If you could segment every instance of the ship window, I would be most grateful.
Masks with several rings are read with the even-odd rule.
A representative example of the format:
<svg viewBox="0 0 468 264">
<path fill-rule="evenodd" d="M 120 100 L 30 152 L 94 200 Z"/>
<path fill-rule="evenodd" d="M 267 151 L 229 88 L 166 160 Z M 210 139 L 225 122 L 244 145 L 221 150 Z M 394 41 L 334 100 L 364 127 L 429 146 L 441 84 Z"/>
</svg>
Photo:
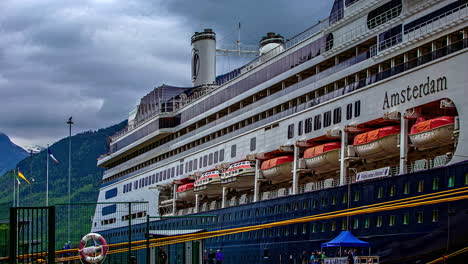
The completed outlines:
<svg viewBox="0 0 468 264">
<path fill-rule="evenodd" d="M 382 227 L 383 221 L 382 216 L 377 216 L 376 225 L 376 227 Z"/>
<path fill-rule="evenodd" d="M 424 180 L 420 180 L 418 183 L 418 192 L 423 192 L 424 190 Z"/>
<path fill-rule="evenodd" d="M 327 198 L 322 198 L 321 205 L 323 207 L 327 205 Z"/>
<path fill-rule="evenodd" d="M 236 145 L 235 144 L 231 146 L 231 158 L 237 157 L 236 156 Z"/>
<path fill-rule="evenodd" d="M 404 193 L 405 194 L 409 194 L 410 190 L 410 184 L 409 183 L 405 183 L 404 186 L 403 194 Z"/>
<path fill-rule="evenodd" d="M 342 197 L 342 203 L 345 204 L 346 204 L 348 200 L 348 196 L 347 193 L 344 193 Z"/>
<path fill-rule="evenodd" d="M 208 155 L 205 155 L 203 158 L 203 167 L 206 167 L 208 164 Z"/>
<path fill-rule="evenodd" d="M 255 151 L 256 147 L 256 138 L 254 137 L 255 138 L 251 138 L 250 143 L 250 151 Z"/>
<path fill-rule="evenodd" d="M 348 120 L 352 119 L 352 115 L 353 113 L 352 108 L 353 110 L 353 104 L 351 103 L 349 104 L 347 104 L 346 111 L 346 119 Z"/>
<path fill-rule="evenodd" d="M 358 229 L 359 227 L 359 219 L 358 218 L 354 218 L 353 221 L 353 229 Z"/>
<path fill-rule="evenodd" d="M 175 175 L 175 168 L 174 166 L 171 170 L 171 177 L 174 177 Z"/>
<path fill-rule="evenodd" d="M 359 201 L 360 197 L 360 192 L 359 191 L 355 191 L 354 194 L 354 200 L 355 202 Z"/>
<path fill-rule="evenodd" d="M 394 215 L 390 215 L 389 218 L 389 226 L 394 226 L 396 221 L 396 216 Z"/>
<path fill-rule="evenodd" d="M 286 212 L 290 212 L 291 208 L 290 204 L 286 204 L 285 206 L 285 210 Z"/>
<path fill-rule="evenodd" d="M 312 206 L 313 208 L 317 208 L 317 200 L 313 200 L 312 202 Z"/>
<path fill-rule="evenodd" d="M 298 136 L 301 136 L 303 133 L 303 121 L 299 121 L 298 126 Z"/>
<path fill-rule="evenodd" d="M 454 185 L 455 179 L 453 175 L 448 177 L 448 182 L 447 187 L 450 188 L 454 187 Z"/>
<path fill-rule="evenodd" d="M 324 113 L 324 123 L 323 127 L 329 127 L 331 124 L 331 111 L 328 111 Z"/>
<path fill-rule="evenodd" d="M 332 198 L 332 205 L 336 205 L 337 201 L 337 199 L 336 195 L 333 195 Z"/>
<path fill-rule="evenodd" d="M 316 115 L 314 118 L 314 131 L 321 129 L 321 115 Z"/>
<path fill-rule="evenodd" d="M 337 124 L 341 122 L 341 108 L 337 108 L 333 110 L 333 124 Z"/>
<path fill-rule="evenodd" d="M 218 163 L 218 157 L 219 153 L 220 152 L 216 151 L 214 153 L 214 163 Z"/>
<path fill-rule="evenodd" d="M 436 210 L 436 209 L 432 211 L 432 222 L 438 222 L 439 220 L 439 210 Z"/>
<path fill-rule="evenodd" d="M 296 201 L 294 204 L 294 211 L 297 211 L 299 209 L 299 205 Z"/>
<path fill-rule="evenodd" d="M 392 198 L 395 194 L 396 190 L 396 186 L 394 185 L 393 184 L 390 188 L 389 194 Z"/>
<path fill-rule="evenodd" d="M 189 161 L 189 171 L 190 173 L 193 169 L 193 161 L 191 161 L 193 160 Z"/>
<path fill-rule="evenodd" d="M 259 210 L 258 207 L 255 211 L 255 216 L 259 216 Z"/>
<path fill-rule="evenodd" d="M 294 124 L 292 124 L 288 126 L 288 139 L 290 139 L 294 137 Z"/>
<path fill-rule="evenodd" d="M 273 206 L 269 208 L 269 214 L 274 214 L 275 209 Z"/>
<path fill-rule="evenodd" d="M 277 235 L 279 238 L 282 234 L 282 228 L 280 227 L 278 228 L 277 229 Z"/>
<path fill-rule="evenodd" d="M 367 17 L 367 24 L 369 29 L 372 29 L 387 22 L 400 15 L 402 11 L 402 0 L 393 0 L 369 12 L 369 13 Z"/>
<path fill-rule="evenodd" d="M 312 118 L 309 118 L 305 120 L 305 133 L 310 133 L 312 130 Z"/>
<path fill-rule="evenodd" d="M 278 205 L 277 213 L 279 214 L 282 213 L 283 206 L 282 205 Z"/>
<path fill-rule="evenodd" d="M 309 205 L 308 201 L 304 200 L 302 204 L 302 208 L 305 210 L 306 208 L 307 210 Z"/>
<path fill-rule="evenodd" d="M 297 225 L 294 225 L 293 232 L 294 235 L 297 235 L 298 228 Z"/>
<path fill-rule="evenodd" d="M 203 166 L 203 157 L 200 157 L 199 160 L 199 168 L 201 169 Z"/>
<path fill-rule="evenodd" d="M 383 191 L 384 191 L 383 187 L 378 187 L 377 194 L 377 198 L 383 198 Z"/>
<path fill-rule="evenodd" d="M 466 174 L 465 175 L 465 181 L 464 181 L 466 186 L 467 184 L 468 186 L 468 173 Z"/>
<path fill-rule="evenodd" d="M 347 230 L 347 221 L 348 220 L 344 219 L 343 218 L 342 223 L 341 229 L 343 230 Z"/>
<path fill-rule="evenodd" d="M 331 224 L 331 231 L 336 231 L 336 221 L 333 221 Z"/>
<path fill-rule="evenodd" d="M 370 218 L 371 217 L 367 216 L 365 218 L 364 224 L 364 228 L 366 228 L 366 229 L 370 227 Z"/>
<path fill-rule="evenodd" d="M 290 233 L 289 229 L 288 225 L 287 227 L 286 225 L 284 233 L 285 236 L 289 236 L 289 231 Z"/>
<path fill-rule="evenodd" d="M 345 0 L 345 5 L 346 7 L 350 6 L 359 1 L 360 0 Z"/>
<path fill-rule="evenodd" d="M 404 213 L 403 216 L 403 220 L 402 222 L 404 225 L 408 225 L 410 220 L 410 217 L 409 213 Z"/>
<path fill-rule="evenodd" d="M 356 101 L 354 104 L 354 115 L 355 117 L 359 117 L 360 115 L 361 110 L 360 112 L 361 103 L 360 101 Z"/>
<path fill-rule="evenodd" d="M 270 228 L 269 231 L 269 237 L 273 237 L 274 236 L 274 232 L 273 228 Z"/>
<path fill-rule="evenodd" d="M 318 224 L 314 223 L 312 225 L 312 233 L 316 233 L 317 231 L 317 225 Z"/>
<path fill-rule="evenodd" d="M 302 226 L 302 234 L 306 234 L 307 232 L 307 226 L 308 225 L 304 224 Z"/>
<path fill-rule="evenodd" d="M 417 212 L 416 215 L 417 223 L 423 223 L 423 212 Z"/>
<path fill-rule="evenodd" d="M 212 165 L 213 163 L 213 153 L 210 153 L 209 156 L 208 161 L 208 165 Z"/>
<path fill-rule="evenodd" d="M 182 164 L 184 163 L 180 164 L 180 173 L 183 174 L 184 170 L 184 164 Z"/>
<path fill-rule="evenodd" d="M 334 37 L 332 33 L 329 33 L 326 37 L 325 51 L 328 51 L 332 49 L 334 45 Z"/>
<path fill-rule="evenodd" d="M 219 160 L 220 162 L 224 161 L 224 149 L 221 149 L 220 152 L 219 156 Z"/>
</svg>

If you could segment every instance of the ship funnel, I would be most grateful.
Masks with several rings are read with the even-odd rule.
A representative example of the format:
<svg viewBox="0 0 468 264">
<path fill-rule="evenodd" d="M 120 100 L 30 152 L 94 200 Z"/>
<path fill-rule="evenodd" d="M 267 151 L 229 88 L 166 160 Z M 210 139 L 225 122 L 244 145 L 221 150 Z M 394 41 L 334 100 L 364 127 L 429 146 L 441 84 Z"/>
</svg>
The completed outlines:
<svg viewBox="0 0 468 264">
<path fill-rule="evenodd" d="M 206 29 L 202 32 L 195 32 L 191 39 L 192 51 L 192 83 L 194 87 L 205 85 L 214 84 L 216 76 L 216 34 L 210 29 Z"/>
<path fill-rule="evenodd" d="M 264 38 L 263 36 L 259 43 L 260 47 L 259 50 L 260 56 L 264 57 L 265 60 L 270 58 L 284 51 L 284 37 L 279 34 L 276 34 L 272 32 L 268 32 Z"/>
</svg>

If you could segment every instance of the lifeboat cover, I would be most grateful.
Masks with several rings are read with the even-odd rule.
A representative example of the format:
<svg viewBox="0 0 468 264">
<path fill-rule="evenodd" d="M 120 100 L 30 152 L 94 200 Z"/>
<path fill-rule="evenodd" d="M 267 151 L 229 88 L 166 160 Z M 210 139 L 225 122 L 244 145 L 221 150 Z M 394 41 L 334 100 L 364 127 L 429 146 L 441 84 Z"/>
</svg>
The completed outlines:
<svg viewBox="0 0 468 264">
<path fill-rule="evenodd" d="M 443 117 L 439 117 L 424 121 L 419 122 L 412 126 L 410 134 L 415 134 L 430 130 L 438 127 L 450 124 L 454 124 L 455 120 L 453 116 L 441 116 Z"/>
<path fill-rule="evenodd" d="M 331 142 L 333 143 L 328 143 L 310 148 L 305 151 L 304 154 L 304 158 L 309 158 L 320 155 L 324 153 L 332 150 L 341 148 L 341 143 L 337 142 Z"/>
<path fill-rule="evenodd" d="M 360 145 L 368 143 L 383 137 L 391 135 L 400 133 L 400 126 L 388 126 L 364 133 L 357 135 L 354 139 L 354 145 Z"/>
<path fill-rule="evenodd" d="M 264 170 L 269 169 L 282 164 L 285 163 L 292 162 L 294 161 L 294 157 L 292 156 L 282 156 L 280 157 L 279 157 L 264 161 L 261 166 L 261 169 Z"/>
<path fill-rule="evenodd" d="M 194 188 L 194 184 L 193 182 L 191 183 L 185 184 L 180 186 L 177 188 L 177 192 L 181 192 Z"/>
</svg>

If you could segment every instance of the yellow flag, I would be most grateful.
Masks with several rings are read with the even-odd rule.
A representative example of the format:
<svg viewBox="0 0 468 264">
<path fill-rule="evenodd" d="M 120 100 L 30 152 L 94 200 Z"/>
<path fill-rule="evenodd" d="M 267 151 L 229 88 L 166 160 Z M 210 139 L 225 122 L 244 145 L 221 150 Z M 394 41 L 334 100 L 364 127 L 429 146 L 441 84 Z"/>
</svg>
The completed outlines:
<svg viewBox="0 0 468 264">
<path fill-rule="evenodd" d="M 18 168 L 18 176 L 24 180 L 29 184 L 31 184 L 26 178 L 19 170 Z"/>
</svg>

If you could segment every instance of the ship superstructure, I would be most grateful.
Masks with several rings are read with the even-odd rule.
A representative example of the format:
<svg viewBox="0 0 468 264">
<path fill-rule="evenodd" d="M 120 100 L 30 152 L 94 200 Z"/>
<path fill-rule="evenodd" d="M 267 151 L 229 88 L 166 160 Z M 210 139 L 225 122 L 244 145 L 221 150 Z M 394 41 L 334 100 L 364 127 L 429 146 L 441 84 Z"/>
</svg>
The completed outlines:
<svg viewBox="0 0 468 264">
<path fill-rule="evenodd" d="M 192 87 L 173 87 L 165 85 L 156 88 L 143 98 L 129 119 L 128 127 L 109 139 L 109 152 L 98 159 L 98 165 L 105 168 L 98 201 L 109 202 L 146 200 L 150 203 L 149 210 L 135 216 L 155 215 L 178 216 L 209 212 L 226 222 L 224 227 L 260 223 L 273 219 L 283 219 L 370 203 L 377 199 L 384 201 L 468 184 L 466 160 L 468 156 L 466 115 L 468 106 L 466 94 L 468 55 L 468 2 L 448 0 L 336 0 L 329 17 L 287 41 L 279 34 L 269 33 L 260 40 L 259 57 L 240 68 L 216 78 L 216 34 L 209 28 L 192 36 Z M 226 252 L 236 252 L 236 245 L 252 242 L 256 246 L 242 257 L 226 261 L 232 263 L 266 256 L 279 264 L 277 254 L 298 254 L 297 243 L 307 241 L 311 246 L 323 242 L 339 230 L 351 228 L 355 234 L 368 237 L 377 245 L 377 251 L 386 244 L 383 233 L 401 239 L 434 232 L 445 227 L 441 217 L 449 212 L 445 209 L 433 207 L 393 215 L 377 215 L 372 218 L 355 218 L 303 226 L 299 237 L 297 226 L 267 234 L 244 235 L 226 240 L 214 239 L 206 242 L 214 247 L 224 247 Z M 116 234 L 115 228 L 127 225 L 128 218 L 117 219 L 107 209 L 105 213 L 96 210 L 96 219 L 109 219 L 94 222 L 92 230 Z M 172 224 L 174 230 L 188 222 L 174 220 L 152 222 L 155 228 L 163 224 Z M 421 251 L 421 255 L 437 252 L 443 243 L 434 243 L 433 247 Z M 393 257 L 407 257 L 404 253 L 387 253 Z M 265 249 L 279 248 L 278 252 L 265 253 Z M 466 204 L 454 204 L 454 208 L 466 208 Z M 285 236 L 293 243 L 281 243 Z M 455 240 L 454 245 L 468 242 Z M 388 228 L 380 228 L 385 221 Z M 112 222 L 112 230 L 105 226 Z M 432 220 L 423 221 L 431 214 Z"/>
</svg>

